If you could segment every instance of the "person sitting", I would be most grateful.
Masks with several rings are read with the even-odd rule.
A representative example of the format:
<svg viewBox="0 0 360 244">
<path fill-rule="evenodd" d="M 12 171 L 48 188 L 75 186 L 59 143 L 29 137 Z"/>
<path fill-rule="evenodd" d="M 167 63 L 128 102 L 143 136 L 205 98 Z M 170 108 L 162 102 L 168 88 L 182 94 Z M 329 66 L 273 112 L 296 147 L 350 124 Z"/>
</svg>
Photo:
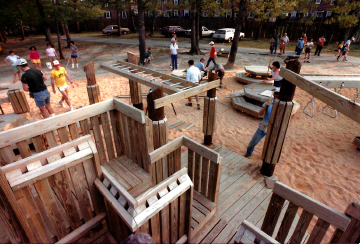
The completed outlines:
<svg viewBox="0 0 360 244">
<path fill-rule="evenodd" d="M 274 66 L 270 67 L 269 65 L 269 69 L 271 69 L 271 75 L 268 79 L 264 80 L 264 83 L 272 83 L 273 80 L 274 82 L 274 86 L 280 88 L 283 78 L 279 75 L 280 71 L 280 63 L 277 61 L 276 61 L 271 64 Z"/>
<path fill-rule="evenodd" d="M 273 94 L 274 99 L 269 100 L 268 102 L 263 104 L 261 109 L 259 113 L 260 116 L 264 116 L 262 121 L 260 123 L 258 128 L 248 145 L 246 153 L 244 156 L 248 158 L 249 157 L 251 157 L 255 147 L 261 140 L 266 135 L 267 131 L 268 124 L 270 120 L 270 117 L 273 106 L 273 102 L 279 95 L 279 88 L 275 88 L 275 90 Z"/>
<path fill-rule="evenodd" d="M 201 74 L 199 69 L 198 68 L 194 66 L 194 62 L 193 60 L 189 60 L 188 63 L 189 67 L 186 72 L 186 80 L 193 83 L 198 84 L 201 78 Z M 195 96 L 197 103 L 197 109 L 200 110 L 199 96 L 197 95 Z M 184 104 L 187 106 L 193 107 L 192 106 L 192 104 L 191 97 L 188 98 L 188 103 Z"/>
<path fill-rule="evenodd" d="M 204 75 L 202 76 L 206 76 L 208 71 L 206 69 L 204 63 L 205 63 L 205 59 L 204 58 L 200 58 L 200 60 L 197 64 L 196 66 L 199 70 L 204 72 Z"/>
</svg>

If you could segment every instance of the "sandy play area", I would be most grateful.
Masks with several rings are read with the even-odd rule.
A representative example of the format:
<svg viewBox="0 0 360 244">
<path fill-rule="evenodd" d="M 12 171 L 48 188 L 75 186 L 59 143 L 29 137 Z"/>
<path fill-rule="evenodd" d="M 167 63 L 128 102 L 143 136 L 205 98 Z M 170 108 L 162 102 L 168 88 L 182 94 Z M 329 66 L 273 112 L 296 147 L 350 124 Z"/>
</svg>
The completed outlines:
<svg viewBox="0 0 360 244">
<path fill-rule="evenodd" d="M 280 181 L 342 212 L 352 200 L 359 200 L 360 187 L 360 153 L 352 144 L 354 137 L 359 135 L 359 125 L 340 113 L 336 119 L 332 119 L 322 114 L 321 111 L 325 104 L 315 99 L 315 118 L 310 118 L 302 113 L 302 109 L 312 97 L 297 87 L 295 99 L 301 106 L 299 112 L 292 117 L 280 161 L 276 168 L 275 174 Z M 89 104 L 86 89 L 86 81 L 82 66 L 90 60 L 95 60 L 97 80 L 103 100 L 119 95 L 129 94 L 128 80 L 99 69 L 99 63 L 117 59 L 124 60 L 127 50 L 137 53 L 137 46 L 126 47 L 113 44 L 97 44 L 93 46 L 89 43 L 78 43 L 80 62 L 80 70 L 69 70 L 69 74 L 75 82 L 75 88 L 70 90 L 70 97 L 74 107 L 78 108 Z M 214 138 L 214 142 L 240 154 L 245 154 L 247 145 L 259 124 L 259 120 L 233 109 L 227 96 L 231 93 L 243 89 L 243 85 L 235 81 L 235 72 L 227 72 L 223 89 L 218 89 L 217 129 Z M 194 127 L 184 133 L 171 130 L 169 134 L 171 140 L 183 134 L 200 142 L 203 140 L 202 125 L 203 111 L 192 107 L 184 107 L 185 100 L 173 104 L 178 115 L 176 117 L 170 105 L 164 108 L 169 124 L 181 120 L 194 123 Z M 359 73 L 360 62 L 338 63 L 333 56 L 329 56 L 329 62 L 312 60 L 310 64 L 303 64 L 302 72 L 307 73 L 338 74 L 350 74 Z M 148 67 L 170 74 L 169 67 L 170 60 L 167 56 L 167 47 L 153 49 L 155 60 Z M 253 65 L 267 65 L 269 61 L 269 56 L 245 54 L 238 54 L 236 62 L 241 72 L 244 66 Z M 11 70 L 2 63 L 0 68 L 3 74 L 0 81 L 0 87 L 11 87 Z M 186 64 L 189 59 L 199 60 L 201 56 L 190 56 L 185 54 L 186 49 L 180 49 L 179 59 L 181 68 L 186 68 Z M 51 102 L 57 114 L 68 112 L 69 108 L 63 108 L 57 104 L 61 96 L 57 93 L 51 95 Z M 30 104 L 32 117 L 36 120 L 41 119 L 40 113 L 35 106 L 35 102 L 26 95 Z M 256 148 L 251 159 L 261 164 L 262 141 Z M 353 100 L 355 93 L 355 89 L 344 89 L 341 94 Z M 6 113 L 12 112 L 10 105 L 5 105 L 4 109 Z M 226 58 L 218 58 L 218 62 L 225 64 Z M 283 57 L 276 56 L 274 60 L 279 60 L 283 64 Z M 143 87 L 143 94 L 148 91 L 149 87 Z M 28 55 L 26 49 L 22 49 L 23 55 Z M 49 70 L 45 74 L 49 77 Z M 65 66 L 67 60 L 62 62 Z M 129 102 L 129 98 L 123 100 Z M 203 108 L 203 100 L 200 107 Z M 2 60 L 5 55 L 1 55 Z M 16 86 L 20 86 L 19 82 Z"/>
</svg>

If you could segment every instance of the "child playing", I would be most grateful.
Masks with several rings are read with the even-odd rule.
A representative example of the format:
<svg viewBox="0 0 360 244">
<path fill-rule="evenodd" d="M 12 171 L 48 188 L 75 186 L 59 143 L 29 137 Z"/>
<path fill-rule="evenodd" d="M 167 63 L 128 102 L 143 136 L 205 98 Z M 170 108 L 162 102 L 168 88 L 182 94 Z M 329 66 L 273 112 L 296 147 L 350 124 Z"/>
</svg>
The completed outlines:
<svg viewBox="0 0 360 244">
<path fill-rule="evenodd" d="M 152 51 L 151 47 L 149 47 L 147 52 L 145 54 L 144 66 L 146 64 L 146 60 L 150 65 L 150 61 L 154 59 L 153 58 L 151 51 Z"/>
<path fill-rule="evenodd" d="M 269 66 L 269 69 L 271 69 L 271 76 L 263 81 L 265 82 L 263 83 L 270 83 L 274 82 L 274 86 L 280 89 L 283 78 L 279 75 L 280 71 L 280 67 L 281 67 L 279 62 L 277 61 L 276 61 L 272 63 L 273 67 Z"/>
<path fill-rule="evenodd" d="M 31 63 L 35 65 L 35 66 L 38 70 L 42 71 L 40 57 L 36 47 L 35 46 L 31 46 L 29 50 L 30 50 L 30 57 Z"/>
<path fill-rule="evenodd" d="M 205 68 L 207 68 L 212 60 L 213 64 L 214 62 L 214 66 L 216 66 L 216 62 L 215 59 L 217 59 L 217 55 L 215 45 L 214 47 L 214 43 L 212 40 L 209 44 L 211 48 L 210 52 L 210 56 L 207 62 L 207 64 Z"/>
<path fill-rule="evenodd" d="M 270 54 L 273 54 L 274 48 L 274 41 L 273 38 L 270 44 L 270 49 L 269 47 Z"/>
<path fill-rule="evenodd" d="M 9 65 L 13 68 L 12 69 L 14 77 L 14 82 L 12 83 L 16 83 L 17 82 L 16 77 L 17 73 L 20 81 L 21 79 L 20 73 L 20 69 L 17 65 L 17 60 L 21 58 L 15 54 L 13 50 L 11 50 L 10 49 L 9 54 L 5 59 L 4 61 Z"/>
<path fill-rule="evenodd" d="M 336 48 L 335 52 L 335 56 L 339 56 L 342 50 L 344 45 L 344 41 L 341 42 L 336 44 L 338 44 L 337 50 Z"/>
<path fill-rule="evenodd" d="M 311 52 L 311 48 L 312 48 L 314 44 L 313 43 L 313 39 L 309 39 L 311 40 L 309 41 L 305 44 L 306 49 L 305 47 L 305 58 L 304 62 L 310 63 L 309 58 L 310 60 Z"/>
<path fill-rule="evenodd" d="M 57 86 L 59 91 L 62 95 L 62 96 L 61 100 L 57 103 L 59 104 L 65 108 L 63 101 L 67 101 L 66 102 L 70 108 L 70 111 L 73 111 L 70 100 L 68 96 L 68 86 L 66 82 L 67 78 L 70 82 L 73 88 L 74 88 L 73 83 L 67 73 L 65 69 L 66 68 L 60 67 L 60 64 L 58 60 L 54 60 L 53 63 L 54 68 L 51 72 L 51 82 L 54 95 L 56 92 L 55 85 Z"/>
<path fill-rule="evenodd" d="M 74 59 L 76 62 L 76 67 L 78 70 L 78 59 L 77 55 L 78 51 L 78 48 L 75 46 L 74 41 L 71 41 L 70 43 L 71 59 L 72 65 L 72 69 L 74 69 Z"/>
<path fill-rule="evenodd" d="M 281 40 L 280 47 L 280 51 L 279 55 L 281 55 L 285 53 L 285 44 L 284 40 Z"/>
<path fill-rule="evenodd" d="M 55 49 L 54 50 L 54 46 L 49 43 L 48 42 L 46 51 L 47 59 L 48 60 L 52 61 L 57 60 L 59 59 Z"/>
<path fill-rule="evenodd" d="M 348 44 L 347 44 L 345 45 L 344 45 L 342 49 L 342 53 L 338 55 L 340 56 L 337 57 L 337 61 L 339 62 L 339 60 L 342 56 L 343 58 L 344 56 L 343 61 L 347 61 L 346 58 L 346 56 L 348 48 Z"/>
</svg>

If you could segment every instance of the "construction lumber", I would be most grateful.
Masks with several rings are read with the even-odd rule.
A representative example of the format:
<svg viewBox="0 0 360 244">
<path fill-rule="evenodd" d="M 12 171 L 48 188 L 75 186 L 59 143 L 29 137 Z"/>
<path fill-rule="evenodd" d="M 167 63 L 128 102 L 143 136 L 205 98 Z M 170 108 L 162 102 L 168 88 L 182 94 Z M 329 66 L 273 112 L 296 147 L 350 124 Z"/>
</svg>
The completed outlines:
<svg viewBox="0 0 360 244">
<path fill-rule="evenodd" d="M 23 90 L 17 89 L 12 89 L 14 90 L 9 90 L 7 93 L 9 99 L 14 111 L 16 114 L 20 114 L 30 112 L 30 108 L 29 106 Z"/>
<path fill-rule="evenodd" d="M 133 107 L 126 103 L 116 98 L 113 98 L 114 104 L 114 108 L 120 111 L 121 111 L 121 113 L 133 119 L 142 124 L 146 123 L 145 122 L 145 115 L 144 111 L 134 109 Z"/>
<path fill-rule="evenodd" d="M 183 124 L 174 131 L 181 131 L 181 129 L 186 127 L 190 125 L 192 123 L 188 122 L 190 123 L 185 123 Z"/>
<path fill-rule="evenodd" d="M 194 127 L 194 124 L 192 123 L 186 127 L 182 129 L 180 129 L 180 132 L 184 132 L 188 130 L 193 127 Z"/>
<path fill-rule="evenodd" d="M 84 71 L 86 75 L 87 83 L 87 91 L 89 99 L 89 103 L 92 104 L 96 103 L 101 102 L 101 98 L 99 86 L 96 81 L 95 73 L 95 69 L 93 61 L 91 61 L 84 66 Z"/>
<path fill-rule="evenodd" d="M 360 124 L 360 104 L 354 102 L 350 99 L 343 96 L 320 85 L 297 74 L 287 69 L 281 69 L 280 74 L 283 78 L 307 92 L 311 95 L 325 103 L 356 122 Z"/>
<path fill-rule="evenodd" d="M 101 99 L 99 85 L 97 84 L 93 85 L 87 85 L 87 91 L 90 105 L 96 103 L 101 102 Z"/>
<path fill-rule="evenodd" d="M 315 83 L 327 88 L 340 88 L 342 84 L 344 84 L 344 88 L 360 88 L 360 76 L 356 77 L 342 76 L 335 77 L 337 76 L 322 76 L 302 75 L 302 77 Z"/>
<path fill-rule="evenodd" d="M 184 121 L 179 121 L 175 122 L 169 125 L 168 128 L 169 130 L 176 127 L 185 123 Z"/>
<path fill-rule="evenodd" d="M 159 148 L 158 148 L 152 152 L 149 153 L 150 164 L 151 163 L 153 163 L 161 159 L 170 153 L 181 147 L 183 145 L 183 141 L 184 137 L 182 136 L 181 136 L 164 145 Z"/>
<path fill-rule="evenodd" d="M 248 243 L 242 241 L 244 236 L 252 242 L 255 242 L 256 239 L 259 243 L 271 243 L 275 244 L 280 242 L 277 241 L 273 238 L 265 233 L 257 227 L 252 224 L 248 221 L 244 220 L 240 226 L 239 230 L 235 236 L 234 243 Z"/>
<path fill-rule="evenodd" d="M 142 96 L 141 84 L 138 84 L 137 82 L 130 79 L 129 80 L 130 92 L 131 98 L 131 102 L 133 105 L 135 107 L 141 110 L 143 109 Z M 137 62 L 137 56 L 133 53 L 128 51 L 127 53 L 127 57 L 128 63 L 135 64 L 136 66 Z M 133 71 L 134 73 L 140 71 Z"/>
<path fill-rule="evenodd" d="M 221 159 L 220 155 L 215 151 L 185 136 L 181 136 L 183 137 L 183 145 L 187 147 L 193 151 L 210 160 L 216 163 L 220 163 Z"/>
<path fill-rule="evenodd" d="M 212 89 L 208 89 L 207 91 L 207 95 L 204 100 L 204 107 L 203 122 L 204 144 L 208 146 L 212 144 L 212 140 L 214 131 L 215 131 L 216 116 L 216 87 L 221 84 L 220 83 L 220 80 L 215 80 L 219 78 L 218 77 L 216 73 L 210 72 L 208 74 L 208 78 L 209 84 L 215 84 L 219 83 L 219 84 L 213 87 Z"/>
</svg>

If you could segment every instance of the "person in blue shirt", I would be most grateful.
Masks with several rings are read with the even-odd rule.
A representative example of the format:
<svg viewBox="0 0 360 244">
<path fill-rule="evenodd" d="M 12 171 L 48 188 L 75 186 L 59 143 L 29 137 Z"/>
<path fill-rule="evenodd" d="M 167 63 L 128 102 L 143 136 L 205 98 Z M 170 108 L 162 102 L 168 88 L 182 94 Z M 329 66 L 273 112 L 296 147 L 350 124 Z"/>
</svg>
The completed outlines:
<svg viewBox="0 0 360 244">
<path fill-rule="evenodd" d="M 263 104 L 262 108 L 259 113 L 260 116 L 264 116 L 262 121 L 260 122 L 259 127 L 253 136 L 251 140 L 248 145 L 246 153 L 244 156 L 247 157 L 251 157 L 255 147 L 261 140 L 266 134 L 269 121 L 273 105 L 273 101 L 278 97 L 279 93 L 279 88 L 276 88 L 274 92 L 274 99 L 269 100 L 269 102 Z"/>
<path fill-rule="evenodd" d="M 301 54 L 304 46 L 304 42 L 302 38 L 300 36 L 300 38 L 296 45 L 296 54 L 299 55 Z"/>
<path fill-rule="evenodd" d="M 205 63 L 205 59 L 204 58 L 200 58 L 200 60 L 197 64 L 196 66 L 199 70 L 204 72 L 204 76 L 206 76 L 208 71 L 206 69 L 204 63 Z"/>
</svg>

